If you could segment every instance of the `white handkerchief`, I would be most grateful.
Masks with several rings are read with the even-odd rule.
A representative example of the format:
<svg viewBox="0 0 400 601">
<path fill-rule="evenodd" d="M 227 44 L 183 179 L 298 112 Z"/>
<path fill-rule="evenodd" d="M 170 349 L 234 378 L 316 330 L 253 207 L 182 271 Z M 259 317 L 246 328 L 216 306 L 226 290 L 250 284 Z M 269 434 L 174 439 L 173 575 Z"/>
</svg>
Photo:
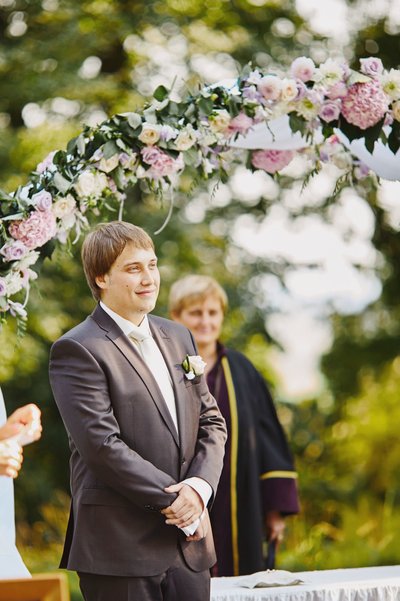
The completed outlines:
<svg viewBox="0 0 400 601">
<path fill-rule="evenodd" d="M 304 584 L 304 581 L 300 580 L 296 575 L 288 571 L 280 570 L 266 570 L 242 577 L 238 582 L 238 586 L 248 588 L 274 587 L 279 586 L 286 586 Z"/>
</svg>

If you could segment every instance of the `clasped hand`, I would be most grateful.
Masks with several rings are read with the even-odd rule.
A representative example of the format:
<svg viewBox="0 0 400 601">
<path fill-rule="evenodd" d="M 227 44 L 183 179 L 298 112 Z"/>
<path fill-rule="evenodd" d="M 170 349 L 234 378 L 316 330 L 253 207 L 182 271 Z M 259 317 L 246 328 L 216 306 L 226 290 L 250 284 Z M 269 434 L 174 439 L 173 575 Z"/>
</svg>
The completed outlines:
<svg viewBox="0 0 400 601">
<path fill-rule="evenodd" d="M 0 475 L 4 475 L 14 478 L 17 476 L 22 464 L 23 458 L 22 446 L 38 440 L 41 435 L 42 429 L 40 417 L 41 413 L 38 407 L 33 404 L 28 404 L 18 409 L 11 414 L 4 425 L 0 429 Z"/>
<path fill-rule="evenodd" d="M 164 491 L 168 493 L 179 493 L 174 502 L 168 507 L 160 511 L 166 518 L 166 524 L 177 526 L 179 528 L 184 528 L 190 525 L 194 522 L 199 519 L 203 512 L 203 502 L 200 496 L 192 487 L 187 484 L 181 483 L 169 486 Z M 206 531 L 202 520 L 196 531 L 193 535 L 187 537 L 187 540 L 193 541 L 204 538 Z"/>
</svg>

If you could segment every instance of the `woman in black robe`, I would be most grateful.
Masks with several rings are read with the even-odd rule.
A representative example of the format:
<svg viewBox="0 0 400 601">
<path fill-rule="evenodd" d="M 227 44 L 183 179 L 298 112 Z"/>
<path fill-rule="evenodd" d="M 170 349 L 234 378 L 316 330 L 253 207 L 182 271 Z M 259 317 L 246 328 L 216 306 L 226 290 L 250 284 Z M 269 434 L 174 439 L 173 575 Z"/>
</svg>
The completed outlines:
<svg viewBox="0 0 400 601">
<path fill-rule="evenodd" d="M 170 310 L 172 318 L 180 322 L 191 330 L 202 358 L 207 363 L 206 372 L 208 385 L 227 423 L 228 434 L 222 475 L 210 515 L 216 548 L 217 563 L 212 570 L 213 576 L 232 576 L 256 572 L 266 568 L 263 546 L 265 539 L 273 546 L 282 540 L 285 525 L 283 516 L 299 512 L 296 478 L 292 457 L 269 391 L 263 378 L 248 359 L 241 353 L 223 346 L 219 340 L 227 305 L 227 297 L 220 285 L 212 277 L 193 275 L 174 282 L 170 295 Z"/>
</svg>

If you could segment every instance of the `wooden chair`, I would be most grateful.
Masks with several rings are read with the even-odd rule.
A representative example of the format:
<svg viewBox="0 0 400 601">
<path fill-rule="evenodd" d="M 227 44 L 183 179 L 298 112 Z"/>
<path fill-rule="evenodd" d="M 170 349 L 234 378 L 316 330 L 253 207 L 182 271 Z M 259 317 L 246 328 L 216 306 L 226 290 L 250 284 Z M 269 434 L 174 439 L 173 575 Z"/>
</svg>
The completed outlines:
<svg viewBox="0 0 400 601">
<path fill-rule="evenodd" d="M 63 573 L 55 574 L 51 573 L 47 574 L 41 574 L 33 575 L 32 578 L 16 579 L 0 580 L 0 601 L 70 601 L 68 584 L 66 575 Z"/>
</svg>

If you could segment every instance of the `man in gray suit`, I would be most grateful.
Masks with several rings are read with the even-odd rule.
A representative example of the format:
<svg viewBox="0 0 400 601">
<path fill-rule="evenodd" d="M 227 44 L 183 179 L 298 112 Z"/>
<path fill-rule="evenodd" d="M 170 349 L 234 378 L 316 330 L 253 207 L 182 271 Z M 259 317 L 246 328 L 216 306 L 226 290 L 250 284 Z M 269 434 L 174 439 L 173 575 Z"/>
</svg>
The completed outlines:
<svg viewBox="0 0 400 601">
<path fill-rule="evenodd" d="M 51 350 L 50 378 L 54 396 L 69 436 L 72 504 L 61 567 L 78 571 L 85 601 L 205 601 L 209 599 L 209 569 L 216 560 L 207 509 L 214 496 L 222 467 L 227 428 L 195 359 L 189 364 L 197 353 L 191 333 L 177 323 L 147 314 L 154 309 L 159 290 L 160 279 L 153 242 L 144 230 L 126 222 L 112 222 L 99 226 L 87 236 L 82 249 L 82 258 L 87 280 L 98 305 L 88 318 L 56 341 Z"/>
</svg>

